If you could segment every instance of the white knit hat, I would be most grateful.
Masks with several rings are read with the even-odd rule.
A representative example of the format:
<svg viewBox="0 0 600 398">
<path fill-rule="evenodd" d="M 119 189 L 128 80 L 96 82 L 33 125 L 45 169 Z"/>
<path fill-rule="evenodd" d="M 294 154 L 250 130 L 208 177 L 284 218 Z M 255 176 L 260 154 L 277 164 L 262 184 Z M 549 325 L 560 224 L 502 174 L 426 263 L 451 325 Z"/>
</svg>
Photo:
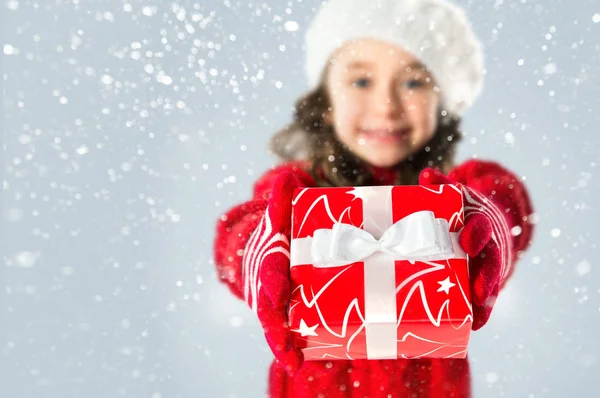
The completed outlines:
<svg viewBox="0 0 600 398">
<path fill-rule="evenodd" d="M 399 46 L 412 53 L 430 69 L 441 90 L 442 102 L 446 110 L 452 114 L 461 115 L 475 100 L 482 88 L 483 72 L 483 55 L 480 42 L 475 36 L 462 10 L 446 0 L 329 0 L 321 7 L 308 29 L 305 36 L 306 54 L 306 70 L 310 85 L 315 88 L 319 83 L 323 71 L 334 51 L 348 41 L 363 38 L 379 39 Z"/>
</svg>

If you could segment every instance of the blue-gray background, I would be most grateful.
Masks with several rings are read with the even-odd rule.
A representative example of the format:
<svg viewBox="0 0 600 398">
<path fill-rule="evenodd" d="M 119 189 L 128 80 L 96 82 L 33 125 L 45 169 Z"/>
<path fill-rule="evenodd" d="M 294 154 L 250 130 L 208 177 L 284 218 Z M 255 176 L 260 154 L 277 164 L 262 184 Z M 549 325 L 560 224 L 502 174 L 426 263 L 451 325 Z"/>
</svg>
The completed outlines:
<svg viewBox="0 0 600 398">
<path fill-rule="evenodd" d="M 293 101 L 306 89 L 303 71 L 302 36 L 319 1 L 194 1 L 5 0 L 3 6 L 4 162 L 3 243 L 5 278 L 1 382 L 3 397 L 262 397 L 271 356 L 252 313 L 215 280 L 211 250 L 215 220 L 222 211 L 249 197 L 251 182 L 273 162 L 264 149 L 271 134 L 290 120 Z M 461 160 L 473 156 L 498 160 L 525 177 L 537 210 L 538 225 L 534 242 L 499 301 L 489 325 L 473 335 L 470 351 L 475 397 L 595 397 L 600 364 L 600 272 L 594 268 L 598 263 L 598 128 L 600 7 L 595 0 L 461 0 L 487 50 L 487 78 L 483 96 L 465 116 L 466 138 L 459 151 Z"/>
</svg>

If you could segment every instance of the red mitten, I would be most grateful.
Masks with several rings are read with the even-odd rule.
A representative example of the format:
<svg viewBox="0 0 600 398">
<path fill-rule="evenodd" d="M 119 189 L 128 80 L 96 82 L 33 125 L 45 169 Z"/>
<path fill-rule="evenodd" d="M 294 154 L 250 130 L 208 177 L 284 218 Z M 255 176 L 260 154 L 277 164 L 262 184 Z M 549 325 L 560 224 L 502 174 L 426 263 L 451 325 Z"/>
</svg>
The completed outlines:
<svg viewBox="0 0 600 398">
<path fill-rule="evenodd" d="M 295 188 L 304 186 L 301 180 L 291 172 L 285 172 L 275 178 L 267 207 L 258 227 L 251 235 L 245 249 L 242 262 L 242 276 L 244 288 L 244 295 L 247 302 L 258 317 L 264 330 L 266 339 L 277 360 L 291 373 L 295 371 L 301 366 L 303 359 L 303 354 L 293 343 L 292 337 L 287 320 L 287 306 L 290 294 L 290 260 L 289 256 L 292 202 L 292 195 Z"/>
<path fill-rule="evenodd" d="M 471 297 L 473 305 L 473 318 L 472 330 L 479 330 L 488 320 L 499 292 L 501 275 L 510 260 L 510 234 L 507 223 L 502 213 L 495 204 L 476 191 L 463 184 L 463 194 L 465 198 L 465 225 L 459 236 L 459 245 L 470 256 L 469 267 Z M 431 185 L 452 184 L 456 183 L 436 169 L 428 168 L 421 173 L 419 181 L 420 185 Z"/>
</svg>

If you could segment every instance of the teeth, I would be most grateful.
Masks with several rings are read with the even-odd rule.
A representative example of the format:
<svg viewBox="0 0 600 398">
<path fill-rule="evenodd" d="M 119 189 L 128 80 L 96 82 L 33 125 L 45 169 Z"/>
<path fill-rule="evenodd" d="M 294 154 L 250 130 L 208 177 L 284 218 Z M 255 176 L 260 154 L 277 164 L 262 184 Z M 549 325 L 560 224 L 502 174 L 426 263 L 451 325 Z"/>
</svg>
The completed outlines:
<svg viewBox="0 0 600 398">
<path fill-rule="evenodd" d="M 372 132 L 389 132 L 387 133 L 400 132 L 406 130 L 406 128 L 396 128 L 398 129 L 392 128 L 364 128 L 363 131 Z"/>
<path fill-rule="evenodd" d="M 366 138 L 370 137 L 378 139 L 386 139 L 391 138 L 395 139 L 399 138 L 406 139 L 408 130 L 407 128 L 396 129 L 384 128 L 377 128 L 369 129 L 365 128 L 361 130 L 363 137 L 359 138 L 358 145 L 366 145 Z"/>
<path fill-rule="evenodd" d="M 388 136 L 392 135 L 393 136 L 397 136 L 402 135 L 402 131 L 400 130 L 367 130 L 366 133 L 369 134 L 374 134 L 380 136 Z"/>
</svg>

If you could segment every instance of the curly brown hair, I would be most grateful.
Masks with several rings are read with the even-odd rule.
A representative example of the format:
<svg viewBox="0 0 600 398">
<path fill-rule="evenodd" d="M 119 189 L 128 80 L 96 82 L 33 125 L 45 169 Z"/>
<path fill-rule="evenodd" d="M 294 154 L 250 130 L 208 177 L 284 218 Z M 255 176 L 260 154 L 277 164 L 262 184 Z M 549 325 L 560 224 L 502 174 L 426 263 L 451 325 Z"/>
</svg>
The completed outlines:
<svg viewBox="0 0 600 398">
<path fill-rule="evenodd" d="M 310 171 L 319 186 L 360 186 L 377 185 L 372 174 L 368 172 L 365 162 L 352 153 L 348 148 L 337 139 L 332 126 L 325 121 L 326 114 L 331 110 L 326 85 L 322 84 L 296 101 L 292 122 L 275 134 L 270 143 L 270 150 L 284 161 L 304 159 L 309 161 L 312 166 Z M 418 152 L 396 165 L 397 177 L 394 185 L 417 185 L 419 174 L 425 167 L 437 167 L 446 173 L 453 166 L 456 145 L 463 137 L 459 129 L 461 120 L 440 109 L 437 129 L 431 140 Z"/>
</svg>

